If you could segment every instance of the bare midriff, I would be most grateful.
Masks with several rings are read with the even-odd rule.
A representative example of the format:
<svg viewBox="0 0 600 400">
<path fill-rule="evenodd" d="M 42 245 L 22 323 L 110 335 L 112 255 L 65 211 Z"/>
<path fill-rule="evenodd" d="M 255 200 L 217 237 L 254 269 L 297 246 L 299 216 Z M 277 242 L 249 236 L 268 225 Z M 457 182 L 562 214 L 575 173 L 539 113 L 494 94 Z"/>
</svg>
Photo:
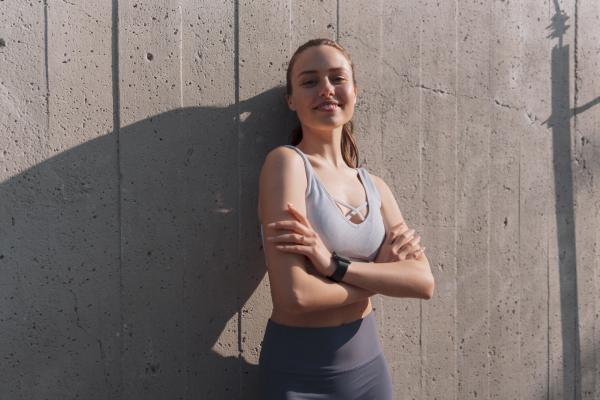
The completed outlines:
<svg viewBox="0 0 600 400">
<path fill-rule="evenodd" d="M 370 299 L 366 299 L 350 304 L 341 307 L 292 315 L 286 313 L 279 309 L 275 306 L 272 314 L 270 320 L 278 324 L 287 326 L 316 328 L 321 327 L 333 327 L 351 323 L 367 316 L 372 310 Z"/>
</svg>

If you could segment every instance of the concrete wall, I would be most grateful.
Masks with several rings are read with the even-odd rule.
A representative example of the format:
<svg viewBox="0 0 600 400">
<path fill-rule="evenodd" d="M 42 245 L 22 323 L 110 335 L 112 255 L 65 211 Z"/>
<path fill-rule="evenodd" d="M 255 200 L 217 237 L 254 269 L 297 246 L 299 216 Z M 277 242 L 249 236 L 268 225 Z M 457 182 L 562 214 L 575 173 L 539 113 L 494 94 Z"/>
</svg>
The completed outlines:
<svg viewBox="0 0 600 400">
<path fill-rule="evenodd" d="M 398 399 L 599 399 L 600 388 L 600 3 L 595 0 L 316 1 L 64 0 L 2 0 L 0 8 L 0 398 L 6 399 L 257 399 L 257 364 L 263 332 L 271 307 L 256 211 L 257 181 L 264 157 L 272 148 L 285 143 L 296 122 L 283 98 L 284 68 L 295 47 L 311 37 L 338 39 L 354 57 L 359 88 L 356 118 L 362 165 L 389 183 L 408 222 L 423 236 L 437 284 L 430 302 L 379 297 L 372 299 Z"/>
</svg>

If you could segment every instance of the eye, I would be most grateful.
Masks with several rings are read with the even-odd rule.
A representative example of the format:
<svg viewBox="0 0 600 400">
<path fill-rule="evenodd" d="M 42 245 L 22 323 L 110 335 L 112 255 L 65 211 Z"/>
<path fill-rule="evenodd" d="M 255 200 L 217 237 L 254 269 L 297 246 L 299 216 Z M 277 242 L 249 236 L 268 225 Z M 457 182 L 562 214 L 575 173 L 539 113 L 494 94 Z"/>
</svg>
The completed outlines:
<svg viewBox="0 0 600 400">
<path fill-rule="evenodd" d="M 342 82 L 346 80 L 345 77 L 341 76 L 340 76 L 333 78 L 332 81 L 335 82 Z"/>
<path fill-rule="evenodd" d="M 310 79 L 305 81 L 301 84 L 304 85 L 312 85 L 316 83 L 317 82 L 313 79 Z"/>
</svg>

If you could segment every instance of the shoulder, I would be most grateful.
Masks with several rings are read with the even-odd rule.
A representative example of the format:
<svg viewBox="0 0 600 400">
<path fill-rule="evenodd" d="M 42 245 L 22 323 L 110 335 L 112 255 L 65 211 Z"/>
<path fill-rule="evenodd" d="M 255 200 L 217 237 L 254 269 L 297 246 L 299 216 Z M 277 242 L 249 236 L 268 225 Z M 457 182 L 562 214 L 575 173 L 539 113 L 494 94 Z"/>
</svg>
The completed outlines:
<svg viewBox="0 0 600 400">
<path fill-rule="evenodd" d="M 261 171 L 260 179 L 261 183 L 265 180 L 269 182 L 278 183 L 288 182 L 290 179 L 295 180 L 296 177 L 304 175 L 299 173 L 305 170 L 304 162 L 301 156 L 293 149 L 284 146 L 280 146 L 271 151 L 266 158 Z"/>
<path fill-rule="evenodd" d="M 382 204 L 384 201 L 384 199 L 394 198 L 392 193 L 390 189 L 383 179 L 382 179 L 377 176 L 370 173 L 369 174 L 382 200 Z"/>
<path fill-rule="evenodd" d="M 288 201 L 298 206 L 303 201 L 307 188 L 307 177 L 305 170 L 304 162 L 301 156 L 293 149 L 281 146 L 271 151 L 266 158 L 261 171 L 259 182 L 259 205 L 259 220 L 263 220 L 264 215 L 263 210 L 268 214 L 273 208 L 285 207 Z"/>
<path fill-rule="evenodd" d="M 378 190 L 381 186 L 381 188 L 387 188 L 387 186 L 385 182 L 380 178 L 377 176 L 373 174 L 369 173 L 369 175 L 377 188 Z"/>
<path fill-rule="evenodd" d="M 303 166 L 303 161 L 300 155 L 294 149 L 284 146 L 280 146 L 269 152 L 266 158 L 263 167 L 263 171 L 267 167 L 292 167 Z"/>
<path fill-rule="evenodd" d="M 403 221 L 403 218 L 394 195 L 388 185 L 380 178 L 374 175 L 369 174 L 379 194 L 381 201 L 381 214 L 384 221 L 386 232 L 394 226 Z"/>
</svg>

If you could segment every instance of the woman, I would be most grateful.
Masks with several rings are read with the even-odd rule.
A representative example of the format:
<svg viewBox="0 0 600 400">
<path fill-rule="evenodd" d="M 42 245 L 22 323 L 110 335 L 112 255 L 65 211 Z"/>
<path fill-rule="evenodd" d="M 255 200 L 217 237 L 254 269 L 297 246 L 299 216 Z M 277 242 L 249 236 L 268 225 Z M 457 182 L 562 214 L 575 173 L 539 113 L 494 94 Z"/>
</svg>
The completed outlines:
<svg viewBox="0 0 600 400">
<path fill-rule="evenodd" d="M 430 299 L 433 293 L 434 283 L 428 262 L 413 230 L 407 228 L 391 191 L 382 180 L 362 169 L 356 169 L 358 153 L 352 134 L 352 117 L 357 93 L 353 65 L 346 51 L 338 43 L 325 39 L 314 39 L 300 46 L 290 61 L 287 73 L 287 99 L 290 109 L 297 112 L 301 125 L 294 133 L 291 146 L 278 147 L 268 155 L 261 173 L 258 210 L 264 237 L 273 308 L 264 337 L 259 364 L 261 399 L 393 399 L 391 378 L 380 344 L 370 299 L 376 293 L 388 296 Z"/>
</svg>

